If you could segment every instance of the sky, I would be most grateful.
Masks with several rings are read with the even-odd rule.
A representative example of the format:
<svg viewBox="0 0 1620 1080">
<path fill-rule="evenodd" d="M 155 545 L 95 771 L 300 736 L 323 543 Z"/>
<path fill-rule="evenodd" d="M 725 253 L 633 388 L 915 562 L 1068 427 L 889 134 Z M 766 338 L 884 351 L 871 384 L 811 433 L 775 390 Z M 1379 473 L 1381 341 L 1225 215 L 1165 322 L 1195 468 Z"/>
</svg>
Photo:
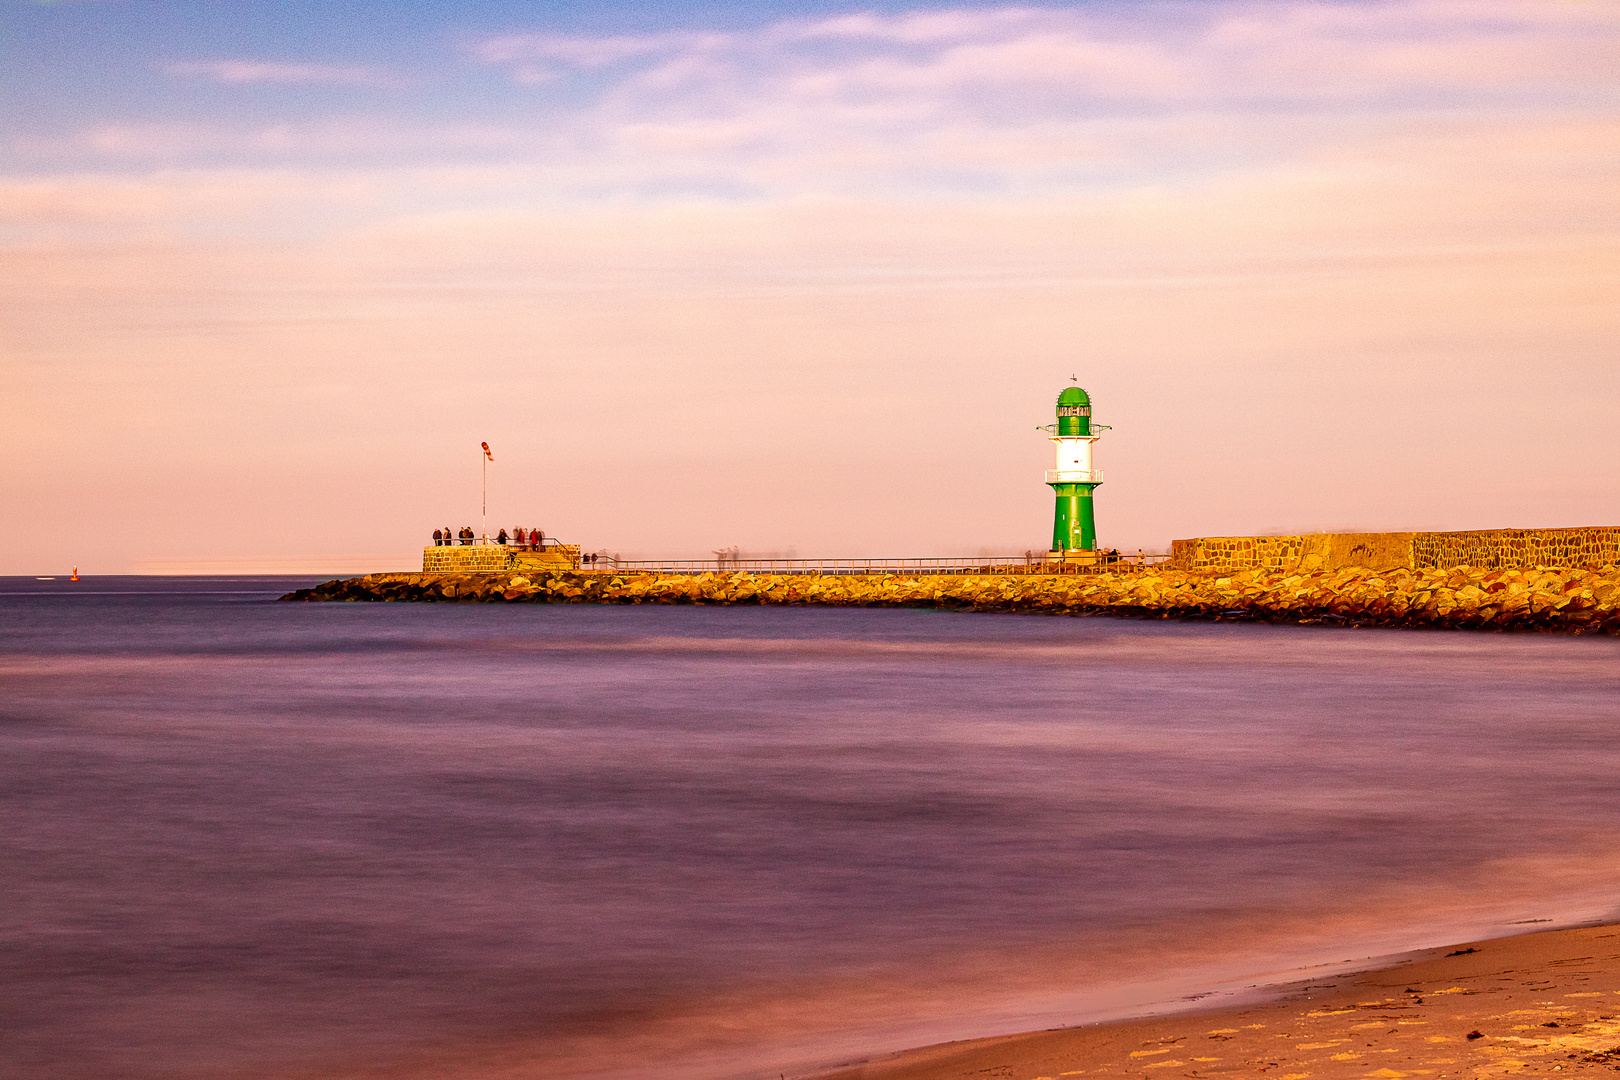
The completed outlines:
<svg viewBox="0 0 1620 1080">
<path fill-rule="evenodd" d="M 1620 524 L 1620 0 L 1293 0 L 924 5 L 895 3 L 0 1 L 0 574 L 409 570 L 434 527 L 480 527 L 486 440 L 489 530 L 520 525 L 623 557 L 700 556 L 719 548 L 815 557 L 1017 554 L 1049 545 L 1052 403 L 1077 378 L 1110 428 L 1097 445 L 1099 541 L 1126 550 L 1164 551 L 1174 537 L 1337 530 L 1433 530 Z"/>
</svg>

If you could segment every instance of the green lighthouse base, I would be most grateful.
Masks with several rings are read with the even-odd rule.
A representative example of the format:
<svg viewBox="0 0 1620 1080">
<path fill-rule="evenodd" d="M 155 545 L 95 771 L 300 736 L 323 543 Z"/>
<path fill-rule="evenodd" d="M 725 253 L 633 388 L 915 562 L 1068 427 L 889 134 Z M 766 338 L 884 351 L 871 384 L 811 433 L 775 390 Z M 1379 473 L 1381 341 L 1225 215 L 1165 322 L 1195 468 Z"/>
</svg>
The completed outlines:
<svg viewBox="0 0 1620 1080">
<path fill-rule="evenodd" d="M 1096 549 L 1096 534 L 1093 504 L 1093 491 L 1097 483 L 1051 483 L 1056 496 L 1052 550 L 1056 552 L 1077 551 L 1090 551 Z"/>
</svg>

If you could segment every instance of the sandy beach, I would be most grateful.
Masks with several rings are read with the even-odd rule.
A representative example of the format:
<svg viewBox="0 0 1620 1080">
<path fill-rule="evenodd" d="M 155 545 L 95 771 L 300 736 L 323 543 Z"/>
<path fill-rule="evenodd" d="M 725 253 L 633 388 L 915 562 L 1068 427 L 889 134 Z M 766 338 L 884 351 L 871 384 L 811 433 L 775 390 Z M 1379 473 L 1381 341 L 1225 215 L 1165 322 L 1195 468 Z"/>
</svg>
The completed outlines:
<svg viewBox="0 0 1620 1080">
<path fill-rule="evenodd" d="M 1620 926 L 1611 924 L 1524 934 L 1417 952 L 1381 969 L 1284 987 L 1280 995 L 1266 1003 L 940 1045 L 908 1051 L 828 1073 L 821 1080 L 1055 1080 L 1063 1076 L 1152 1078 L 1265 1076 L 1277 1080 L 1334 1080 L 1338 1078 L 1491 1077 L 1551 1072 L 1612 1074 L 1620 1069 Z"/>
</svg>

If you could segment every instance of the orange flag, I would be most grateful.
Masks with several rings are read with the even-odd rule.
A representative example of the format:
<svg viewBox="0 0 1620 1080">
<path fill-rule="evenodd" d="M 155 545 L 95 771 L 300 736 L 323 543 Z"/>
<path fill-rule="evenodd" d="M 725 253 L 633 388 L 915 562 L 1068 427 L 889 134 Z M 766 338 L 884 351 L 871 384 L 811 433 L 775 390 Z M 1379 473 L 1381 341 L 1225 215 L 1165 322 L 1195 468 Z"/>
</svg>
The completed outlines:
<svg viewBox="0 0 1620 1080">
<path fill-rule="evenodd" d="M 493 458 L 488 442 L 482 442 L 481 445 L 487 459 L 493 462 Z"/>
</svg>

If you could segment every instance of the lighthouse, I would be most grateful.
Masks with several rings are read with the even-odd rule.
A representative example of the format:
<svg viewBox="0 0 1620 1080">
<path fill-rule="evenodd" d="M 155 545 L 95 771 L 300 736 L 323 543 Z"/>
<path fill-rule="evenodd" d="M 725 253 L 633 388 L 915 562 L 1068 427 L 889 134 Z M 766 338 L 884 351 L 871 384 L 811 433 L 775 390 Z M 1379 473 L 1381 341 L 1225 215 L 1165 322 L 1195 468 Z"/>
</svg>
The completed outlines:
<svg viewBox="0 0 1620 1080">
<path fill-rule="evenodd" d="M 1056 500 L 1052 552 L 1060 556 L 1066 552 L 1096 550 L 1096 536 L 1092 492 L 1102 481 L 1104 475 L 1093 467 L 1093 445 L 1106 427 L 1092 424 L 1090 399 L 1086 391 L 1076 385 L 1063 390 L 1057 400 L 1055 424 L 1046 428 L 1056 449 L 1056 467 L 1046 472 L 1046 482 L 1054 491 Z"/>
</svg>

